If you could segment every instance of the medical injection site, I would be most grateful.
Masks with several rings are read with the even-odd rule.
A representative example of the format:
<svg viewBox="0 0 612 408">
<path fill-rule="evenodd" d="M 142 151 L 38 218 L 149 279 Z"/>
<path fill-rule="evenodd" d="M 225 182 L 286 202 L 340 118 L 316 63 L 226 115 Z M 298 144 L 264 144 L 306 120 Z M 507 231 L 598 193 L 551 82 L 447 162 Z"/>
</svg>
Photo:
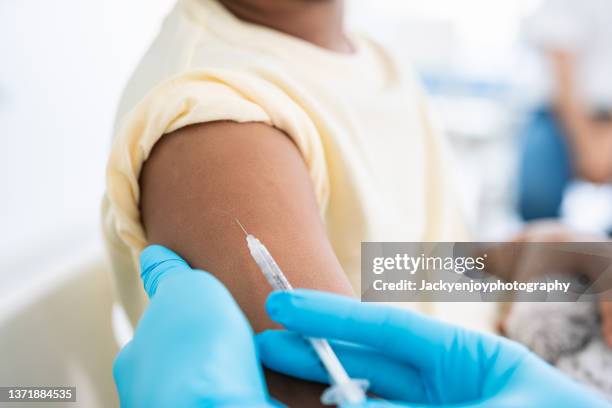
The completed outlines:
<svg viewBox="0 0 612 408">
<path fill-rule="evenodd" d="M 0 3 L 0 100 L 2 199 L 0 203 L 0 407 L 124 408 L 335 407 L 612 408 L 612 2 L 608 0 L 58 0 L 5 0 Z"/>
</svg>

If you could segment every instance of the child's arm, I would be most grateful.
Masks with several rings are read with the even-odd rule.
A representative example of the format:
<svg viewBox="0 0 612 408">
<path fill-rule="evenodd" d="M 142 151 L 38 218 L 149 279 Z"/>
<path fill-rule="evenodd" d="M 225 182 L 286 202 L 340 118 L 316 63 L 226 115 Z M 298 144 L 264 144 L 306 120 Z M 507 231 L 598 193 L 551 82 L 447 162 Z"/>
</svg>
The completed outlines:
<svg viewBox="0 0 612 408">
<path fill-rule="evenodd" d="M 270 288 L 247 251 L 244 234 L 234 221 L 235 216 L 266 245 L 294 287 L 310 288 L 352 295 L 352 290 L 327 238 L 306 166 L 297 148 L 283 132 L 261 123 L 214 122 L 184 128 L 163 137 L 156 145 L 141 174 L 141 212 L 149 243 L 163 244 L 182 255 L 192 267 L 206 270 L 217 276 L 229 289 L 249 319 L 256 333 L 273 326 L 264 310 L 264 302 Z M 299 396 L 306 386 L 309 395 L 314 393 L 312 386 L 289 384 L 294 381 L 285 376 L 277 386 L 270 384 L 272 394 L 291 406 L 310 405 L 314 400 L 305 401 Z M 278 389 L 296 397 L 288 400 L 279 394 Z"/>
</svg>

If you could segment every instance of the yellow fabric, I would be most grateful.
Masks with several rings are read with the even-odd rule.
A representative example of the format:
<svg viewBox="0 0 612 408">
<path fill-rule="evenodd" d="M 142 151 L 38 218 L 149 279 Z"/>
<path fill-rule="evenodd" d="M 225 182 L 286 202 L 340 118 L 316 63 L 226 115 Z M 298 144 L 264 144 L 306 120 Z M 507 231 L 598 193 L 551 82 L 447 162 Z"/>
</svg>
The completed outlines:
<svg viewBox="0 0 612 408">
<path fill-rule="evenodd" d="M 138 255 L 147 244 L 139 213 L 139 173 L 153 146 L 164 134 L 191 124 L 220 120 L 243 122 L 262 122 L 283 130 L 297 145 L 309 170 L 328 236 L 344 269 L 355 288 L 359 291 L 360 241 L 389 241 L 458 240 L 463 237 L 449 172 L 449 165 L 443 141 L 436 130 L 420 88 L 410 67 L 397 61 L 380 46 L 365 37 L 351 36 L 355 54 L 337 54 L 273 30 L 239 21 L 214 0 L 181 0 L 168 17 L 160 33 L 133 76 L 123 96 L 117 118 L 116 133 L 107 169 L 107 190 L 103 207 L 103 228 L 113 263 L 119 295 L 132 321 L 136 321 L 145 306 L 145 297 L 138 276 Z"/>
</svg>

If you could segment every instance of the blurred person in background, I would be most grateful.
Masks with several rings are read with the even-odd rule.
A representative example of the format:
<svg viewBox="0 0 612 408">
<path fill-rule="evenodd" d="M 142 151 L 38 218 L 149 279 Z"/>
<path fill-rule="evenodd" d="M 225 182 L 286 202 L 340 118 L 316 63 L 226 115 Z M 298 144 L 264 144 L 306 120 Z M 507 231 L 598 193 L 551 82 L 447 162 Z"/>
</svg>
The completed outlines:
<svg viewBox="0 0 612 408">
<path fill-rule="evenodd" d="M 612 175 L 612 2 L 605 0 L 546 0 L 535 14 L 527 20 L 525 30 L 529 42 L 543 54 L 550 85 L 547 104 L 536 112 L 526 128 L 522 156 L 520 183 L 520 210 L 525 220 L 558 217 L 566 188 L 572 179 L 578 179 L 597 184 L 609 183 Z"/>
<path fill-rule="evenodd" d="M 609 232 L 612 215 L 612 202 L 607 188 L 591 187 L 609 184 L 612 175 L 612 2 L 605 0 L 545 0 L 535 14 L 526 21 L 525 34 L 530 44 L 542 55 L 548 84 L 544 105 L 536 111 L 525 129 L 521 157 L 519 184 L 519 206 L 521 214 L 526 221 L 550 218 L 563 218 L 563 222 L 594 232 Z M 612 303 L 603 301 L 598 304 L 604 342 L 599 342 L 597 336 L 572 350 L 567 345 L 572 345 L 571 337 L 579 338 L 570 324 L 562 324 L 555 330 L 554 325 L 565 320 L 585 327 L 597 312 L 588 305 L 522 304 L 515 305 L 505 323 L 504 330 L 509 337 L 524 343 L 571 376 L 591 385 L 610 396 L 609 369 L 610 351 L 602 344 L 612 345 Z M 564 229 L 561 225 L 544 222 L 529 227 L 518 237 L 528 242 L 559 241 L 565 240 L 549 230 L 542 234 L 548 226 L 559 231 Z M 571 209 L 575 214 L 568 214 L 568 202 L 585 193 L 589 196 L 580 200 L 580 205 Z M 602 200 L 609 205 L 603 205 L 603 214 L 595 215 L 584 212 L 598 212 L 597 202 Z M 551 350 L 563 350 L 557 357 L 550 358 Z M 596 241 L 603 239 L 593 236 L 585 240 Z M 537 334 L 538 325 L 543 329 Z M 575 188 L 568 189 L 571 182 Z M 543 319 L 540 326 L 536 320 Z M 576 214 L 580 220 L 575 223 Z"/>
<path fill-rule="evenodd" d="M 595 246 L 609 235 L 612 217 L 612 189 L 609 184 L 612 171 L 612 3 L 598 0 L 577 1 L 565 0 L 547 0 L 525 25 L 528 37 L 544 58 L 549 87 L 545 104 L 534 113 L 525 130 L 521 155 L 519 202 L 521 214 L 526 221 L 531 221 L 512 241 L 522 243 L 585 241 Z M 541 357 L 572 378 L 591 387 L 612 400 L 612 304 L 603 296 L 597 304 L 586 302 L 513 302 L 501 322 L 500 329 L 506 336 L 527 346 Z M 584 235 L 569 232 L 568 226 L 577 227 Z"/>
</svg>

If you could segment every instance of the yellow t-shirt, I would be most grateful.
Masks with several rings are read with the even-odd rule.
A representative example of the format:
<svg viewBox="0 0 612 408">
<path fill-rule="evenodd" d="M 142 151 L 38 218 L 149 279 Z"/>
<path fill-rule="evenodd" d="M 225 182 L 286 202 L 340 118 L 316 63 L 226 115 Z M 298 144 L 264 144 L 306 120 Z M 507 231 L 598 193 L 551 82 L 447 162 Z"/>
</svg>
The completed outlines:
<svg viewBox="0 0 612 408">
<path fill-rule="evenodd" d="M 308 168 L 329 239 L 341 264 L 354 287 L 359 291 L 360 271 L 360 242 L 365 241 L 459 241 L 463 233 L 449 172 L 450 166 L 443 142 L 432 121 L 421 89 L 410 66 L 400 63 L 377 43 L 363 36 L 350 36 L 354 49 L 354 54 L 338 54 L 276 31 L 240 21 L 214 0 L 180 0 L 165 21 L 161 31 L 134 74 L 122 98 L 117 119 L 116 133 L 107 169 L 107 190 L 103 206 L 104 232 L 113 263 L 120 298 L 132 321 L 136 321 L 147 302 L 138 275 L 138 255 L 147 244 L 139 213 L 139 173 L 154 144 L 165 134 L 191 124 L 220 120 L 243 122 L 262 122 L 283 130 L 295 142 Z"/>
</svg>

